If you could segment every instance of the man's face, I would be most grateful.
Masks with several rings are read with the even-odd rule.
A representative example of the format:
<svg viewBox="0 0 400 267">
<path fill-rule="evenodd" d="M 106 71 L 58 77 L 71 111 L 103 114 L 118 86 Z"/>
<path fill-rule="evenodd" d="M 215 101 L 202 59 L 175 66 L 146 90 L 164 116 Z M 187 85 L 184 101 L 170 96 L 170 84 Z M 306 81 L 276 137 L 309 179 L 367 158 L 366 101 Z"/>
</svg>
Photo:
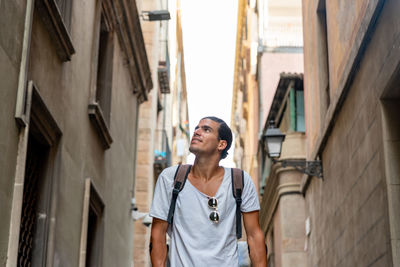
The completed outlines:
<svg viewBox="0 0 400 267">
<path fill-rule="evenodd" d="M 218 132 L 219 124 L 211 119 L 202 119 L 196 127 L 190 143 L 189 151 L 195 155 L 202 154 L 207 154 L 220 153 L 226 146 L 226 140 L 219 140 L 219 136 Z"/>
</svg>

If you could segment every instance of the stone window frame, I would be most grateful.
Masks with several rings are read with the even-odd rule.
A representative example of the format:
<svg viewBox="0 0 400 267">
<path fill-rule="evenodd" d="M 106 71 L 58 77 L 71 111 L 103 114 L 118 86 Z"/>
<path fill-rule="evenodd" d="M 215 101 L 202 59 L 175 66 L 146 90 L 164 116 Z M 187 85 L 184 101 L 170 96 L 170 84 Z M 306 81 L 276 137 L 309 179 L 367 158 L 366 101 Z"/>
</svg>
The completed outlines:
<svg viewBox="0 0 400 267">
<path fill-rule="evenodd" d="M 38 89 L 32 80 L 27 83 L 26 96 L 24 106 L 24 113 L 21 115 L 24 123 L 21 128 L 19 138 L 17 163 L 12 204 L 10 234 L 10 238 L 8 244 L 7 261 L 7 265 L 13 266 L 17 264 L 21 217 L 25 177 L 26 159 L 28 147 L 28 141 L 31 129 L 34 125 L 36 135 L 40 135 L 40 140 L 49 147 L 49 152 L 45 170 L 43 174 L 44 191 L 42 203 L 46 213 L 46 220 L 42 224 L 41 232 L 42 240 L 41 246 L 35 249 L 35 253 L 41 254 L 34 259 L 36 264 L 40 265 L 49 266 L 53 266 L 56 216 L 56 206 L 58 195 L 58 175 L 60 160 L 60 154 L 58 148 L 62 133 L 56 121 L 52 115 L 40 94 Z"/>
<path fill-rule="evenodd" d="M 305 133 L 305 129 L 300 130 L 298 122 L 299 108 L 299 104 L 303 105 L 302 106 L 302 114 L 304 118 L 304 93 L 303 76 L 295 77 L 289 79 L 291 79 L 289 83 L 284 91 L 279 109 L 275 112 L 273 116 L 267 118 L 267 122 L 273 119 L 278 126 L 281 127 L 281 123 L 285 120 L 287 129 L 285 128 L 281 131 L 285 131 L 300 132 Z M 298 92 L 302 92 L 302 101 L 298 101 Z M 279 88 L 281 80 L 279 81 L 278 88 Z M 305 128 L 305 121 L 303 127 Z"/>
<path fill-rule="evenodd" d="M 87 251 L 89 227 L 89 216 L 90 210 L 94 211 L 98 217 L 99 221 L 99 225 L 97 227 L 98 233 L 97 231 L 98 242 L 95 249 L 97 249 L 96 254 L 97 262 L 98 264 L 93 266 L 101 266 L 102 258 L 102 252 L 104 240 L 104 215 L 105 205 L 103 200 L 95 186 L 91 178 L 86 178 L 85 183 L 82 218 L 80 248 L 79 263 L 79 267 L 86 267 L 88 251 Z"/>
<path fill-rule="evenodd" d="M 66 26 L 69 31 L 70 29 L 71 24 L 71 20 L 72 4 L 73 0 L 53 0 L 55 1 L 58 8 L 62 17 L 63 21 Z"/>
<path fill-rule="evenodd" d="M 38 12 L 44 23 L 44 24 L 48 31 L 55 46 L 57 55 L 62 62 L 70 61 L 72 56 L 75 52 L 75 51 L 69 31 L 69 27 L 71 18 L 72 6 L 72 0 L 60 0 L 67 4 L 63 8 L 64 14 L 61 13 L 57 0 L 35 0 L 35 8 Z"/>
<path fill-rule="evenodd" d="M 320 98 L 321 120 L 323 121 L 331 102 L 330 81 L 329 53 L 328 31 L 327 20 L 326 4 L 326 0 L 318 0 L 317 9 L 316 11 L 318 23 L 317 24 L 318 38 L 317 45 L 318 61 L 319 71 L 324 75 L 319 75 L 319 90 Z"/>
<path fill-rule="evenodd" d="M 393 266 L 398 266 L 400 263 L 400 253 L 397 248 L 400 241 L 400 214 L 399 210 L 400 202 L 400 168 L 398 164 L 400 156 L 400 123 L 398 119 L 398 114 L 400 110 L 400 89 L 398 85 L 400 81 L 400 70 L 397 68 L 391 76 L 386 85 L 382 85 L 383 90 L 379 97 L 379 105 L 381 120 L 382 134 L 383 154 L 384 168 L 385 172 L 384 173 L 386 184 L 387 199 L 388 211 L 387 210 L 390 238 L 390 243 L 392 255 Z M 384 68 L 382 73 L 390 72 L 389 68 Z"/>
<path fill-rule="evenodd" d="M 98 75 L 102 70 L 99 70 L 99 59 L 102 52 L 101 50 L 101 41 L 102 25 L 103 18 L 106 29 L 109 34 L 114 35 L 112 16 L 109 10 L 105 7 L 105 3 L 102 1 L 98 1 L 97 4 L 95 20 L 95 35 L 94 44 L 92 52 L 92 70 L 91 77 L 90 96 L 88 108 L 88 113 L 90 120 L 94 127 L 99 137 L 104 149 L 109 149 L 113 141 L 110 130 L 111 118 L 111 104 L 112 86 L 113 67 L 111 66 L 107 71 L 106 75 L 110 81 L 109 88 L 101 88 L 101 90 L 109 90 L 109 101 L 107 110 L 104 109 L 98 99 L 99 82 Z M 114 43 L 112 46 L 110 54 L 114 53 Z M 109 59 L 113 66 L 113 55 Z M 115 42 L 115 38 L 112 37 L 112 42 Z M 107 46 L 106 49 L 110 49 Z"/>
</svg>

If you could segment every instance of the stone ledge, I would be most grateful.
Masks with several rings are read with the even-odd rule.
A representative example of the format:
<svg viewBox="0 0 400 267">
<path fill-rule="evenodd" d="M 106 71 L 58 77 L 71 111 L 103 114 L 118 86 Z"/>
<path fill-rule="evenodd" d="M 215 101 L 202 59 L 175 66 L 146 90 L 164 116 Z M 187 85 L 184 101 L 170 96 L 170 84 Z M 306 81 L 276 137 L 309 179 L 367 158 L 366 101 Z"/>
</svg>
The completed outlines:
<svg viewBox="0 0 400 267">
<path fill-rule="evenodd" d="M 104 0 L 102 3 L 102 7 L 105 13 L 109 15 L 116 33 L 119 39 L 120 46 L 126 57 L 126 65 L 130 73 L 131 79 L 134 86 L 133 93 L 137 95 L 138 103 L 140 104 L 148 100 L 148 93 L 153 87 L 151 72 L 148 60 L 139 16 L 136 4 L 136 2 L 132 0 Z"/>
<path fill-rule="evenodd" d="M 100 138 L 105 149 L 109 149 L 113 140 L 110 133 L 109 129 L 105 121 L 104 116 L 98 103 L 93 103 L 88 105 L 88 112 L 90 120 L 94 126 Z"/>
</svg>

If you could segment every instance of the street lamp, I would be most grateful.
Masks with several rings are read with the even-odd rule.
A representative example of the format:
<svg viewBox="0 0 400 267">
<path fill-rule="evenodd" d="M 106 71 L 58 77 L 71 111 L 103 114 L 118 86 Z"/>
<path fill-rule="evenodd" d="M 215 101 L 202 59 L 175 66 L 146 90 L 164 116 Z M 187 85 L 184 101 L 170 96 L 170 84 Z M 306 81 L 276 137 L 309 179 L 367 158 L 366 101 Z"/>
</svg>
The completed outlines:
<svg viewBox="0 0 400 267">
<path fill-rule="evenodd" d="M 285 134 L 282 133 L 279 128 L 276 128 L 274 121 L 271 120 L 269 123 L 269 126 L 264 136 L 265 141 L 267 146 L 268 156 L 272 159 L 273 163 L 281 163 L 282 167 L 290 166 L 303 173 L 320 178 L 324 178 L 323 177 L 321 160 L 312 161 L 308 161 L 304 160 L 296 159 L 276 160 L 280 157 L 282 147 L 282 143 L 285 138 Z"/>
<path fill-rule="evenodd" d="M 278 127 L 277 129 L 274 125 L 274 121 L 272 119 L 269 123 L 269 126 L 267 130 L 265 135 L 267 143 L 268 154 L 270 158 L 279 158 L 281 153 L 282 143 L 283 142 L 285 138 L 285 134 L 282 133 Z"/>
</svg>

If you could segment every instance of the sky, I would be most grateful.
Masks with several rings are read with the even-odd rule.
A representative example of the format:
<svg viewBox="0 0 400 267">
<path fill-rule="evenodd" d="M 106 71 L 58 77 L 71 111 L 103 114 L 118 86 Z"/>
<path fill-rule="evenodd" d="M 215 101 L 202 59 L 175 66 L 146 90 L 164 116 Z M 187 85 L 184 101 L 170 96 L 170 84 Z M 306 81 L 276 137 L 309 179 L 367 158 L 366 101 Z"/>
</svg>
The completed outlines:
<svg viewBox="0 0 400 267">
<path fill-rule="evenodd" d="M 190 0 L 185 0 L 181 2 L 184 57 L 188 97 L 189 121 L 191 133 L 193 132 L 200 119 L 206 116 L 215 116 L 221 118 L 230 126 L 233 83 L 234 65 L 236 38 L 237 8 L 237 0 L 204 0 L 200 1 Z M 222 160 L 220 164 L 229 167 L 233 166 L 233 162 L 232 157 L 234 148 L 231 148 L 227 159 Z M 192 154 L 188 157 L 188 163 L 193 162 L 194 158 Z"/>
</svg>

